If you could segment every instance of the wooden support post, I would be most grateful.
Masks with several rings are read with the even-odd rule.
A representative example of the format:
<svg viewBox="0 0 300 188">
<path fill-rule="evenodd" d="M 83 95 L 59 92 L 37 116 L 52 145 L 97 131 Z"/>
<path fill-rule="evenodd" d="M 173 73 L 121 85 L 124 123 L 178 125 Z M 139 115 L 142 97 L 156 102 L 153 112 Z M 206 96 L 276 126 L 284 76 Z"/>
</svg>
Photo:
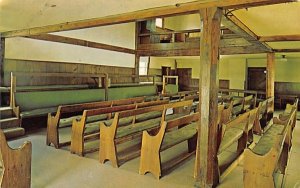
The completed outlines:
<svg viewBox="0 0 300 188">
<path fill-rule="evenodd" d="M 140 56 L 137 52 L 137 49 L 140 42 L 139 34 L 140 32 L 140 24 L 139 22 L 135 22 L 135 63 L 134 72 L 135 76 L 133 81 L 136 83 L 139 83 L 140 79 L 139 81 L 139 68 L 140 60 Z"/>
<path fill-rule="evenodd" d="M 134 72 L 135 70 L 134 75 L 135 73 L 134 81 L 135 83 L 139 83 L 139 69 L 140 57 L 137 53 L 135 56 L 135 63 Z"/>
<path fill-rule="evenodd" d="M 198 126 L 198 135 L 196 156 L 195 169 L 195 174 L 196 182 L 195 186 L 200 187 L 210 187 L 215 186 L 218 182 L 217 153 L 216 149 L 217 145 L 217 123 L 218 105 L 217 101 L 218 85 L 218 71 L 219 51 L 220 29 L 222 10 L 219 8 L 215 7 L 211 8 L 200 9 L 201 24 L 202 28 L 200 46 L 200 68 L 199 91 L 199 100 L 200 120 Z"/>
<path fill-rule="evenodd" d="M 1 32 L 0 34 L 0 40 L 1 38 L 0 47 L 0 71 L 1 75 L 0 82 L 0 86 L 3 86 L 4 82 L 4 63 L 5 47 L 5 38 L 2 38 L 1 36 Z"/>
<path fill-rule="evenodd" d="M 274 97 L 275 74 L 275 53 L 267 53 L 267 80 L 266 93 L 266 97 Z M 273 111 L 274 109 L 274 99 L 273 101 Z"/>
</svg>

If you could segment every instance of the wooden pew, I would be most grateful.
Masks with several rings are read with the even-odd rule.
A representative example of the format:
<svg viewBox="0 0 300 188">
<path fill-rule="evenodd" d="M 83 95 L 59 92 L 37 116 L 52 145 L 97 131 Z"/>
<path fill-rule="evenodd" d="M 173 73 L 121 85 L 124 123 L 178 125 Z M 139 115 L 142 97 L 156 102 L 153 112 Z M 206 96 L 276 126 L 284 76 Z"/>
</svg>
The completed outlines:
<svg viewBox="0 0 300 188">
<path fill-rule="evenodd" d="M 0 182 L 2 188 L 30 188 L 31 180 L 31 161 L 32 147 L 31 142 L 26 142 L 20 147 L 16 149 L 11 149 L 8 145 L 4 134 L 2 130 L 0 130 L 0 150 L 1 162 L 2 164 L 0 168 L 2 175 Z"/>
<path fill-rule="evenodd" d="M 250 109 L 255 107 L 256 101 L 256 97 L 253 97 L 253 95 L 248 95 L 250 96 L 242 97 L 237 97 L 233 98 L 234 103 L 233 104 L 233 109 L 232 113 L 235 117 L 236 116 L 248 110 L 250 110 Z"/>
<path fill-rule="evenodd" d="M 244 113 L 246 111 L 252 109 L 256 107 L 256 97 L 252 95 L 251 95 L 244 97 L 243 110 Z"/>
<path fill-rule="evenodd" d="M 286 107 L 283 113 L 281 114 L 279 114 L 279 119 L 284 121 L 289 118 L 290 113 L 292 112 L 293 108 L 298 109 L 298 98 L 296 98 L 293 104 L 286 104 Z M 292 129 L 294 129 L 296 125 L 297 117 L 297 110 L 296 110 L 292 124 Z"/>
<path fill-rule="evenodd" d="M 147 172 L 151 172 L 158 180 L 162 173 L 166 171 L 170 168 L 178 164 L 186 159 L 195 153 L 196 146 L 197 140 L 197 122 L 199 119 L 199 112 L 191 114 L 162 123 L 157 134 L 152 136 L 151 132 L 145 131 L 143 133 L 142 142 L 141 157 L 140 164 L 139 173 L 143 175 Z M 189 142 L 188 143 L 188 152 L 177 157 L 171 160 L 162 165 L 160 158 L 160 152 L 164 151 L 171 148 L 176 145 L 181 143 L 185 141 Z M 226 113 L 222 113 L 224 110 L 224 105 L 218 105 L 218 119 L 217 123 L 219 124 L 222 119 L 228 119 L 220 116 L 228 115 Z M 231 109 L 229 112 L 231 113 Z"/>
<path fill-rule="evenodd" d="M 192 104 L 193 100 L 187 100 L 189 101 L 184 101 L 162 105 L 132 110 L 120 112 L 116 112 L 111 126 L 107 126 L 102 121 L 100 124 L 100 138 L 99 155 L 99 159 L 100 163 L 104 163 L 106 160 L 110 160 L 114 167 L 118 167 L 120 161 L 126 161 L 135 157 L 139 156 L 140 152 L 140 147 L 135 151 L 131 151 L 130 155 L 123 157 L 118 155 L 117 149 L 116 145 L 125 142 L 134 138 L 141 137 L 143 131 L 146 130 L 150 131 L 155 130 L 160 126 L 162 121 L 173 119 L 190 113 L 190 108 Z M 119 122 L 121 118 L 135 117 L 142 114 L 149 113 L 152 112 L 162 112 L 162 116 L 158 118 L 152 119 L 147 121 L 137 122 L 139 123 L 133 122 L 132 124 L 125 126 L 120 126 Z M 170 109 L 174 109 L 176 108 L 186 108 L 187 113 L 175 114 L 167 115 L 166 112 Z"/>
<path fill-rule="evenodd" d="M 272 104 L 273 106 L 274 98 L 272 97 L 260 102 L 259 103 L 258 107 L 259 109 L 258 111 L 259 121 L 257 121 L 254 128 L 254 132 L 257 134 L 261 135 L 264 131 L 264 130 L 267 126 L 270 120 L 272 119 L 273 115 L 273 109 Z"/>
<path fill-rule="evenodd" d="M 48 113 L 47 128 L 47 133 L 46 144 L 49 146 L 51 143 L 57 148 L 67 145 L 68 145 L 72 142 L 68 141 L 61 143 L 59 139 L 59 128 L 70 126 L 71 126 L 74 119 L 80 119 L 83 111 L 87 109 L 101 108 L 113 106 L 124 105 L 143 102 L 144 101 L 144 97 L 137 97 L 135 98 L 123 99 L 119 100 L 109 101 L 104 101 L 88 103 L 84 103 L 71 105 L 62 105 L 58 106 L 56 113 L 53 117 L 51 113 Z M 87 119 L 86 118 L 86 122 L 91 122 L 108 119 L 106 118 L 108 117 L 104 114 L 105 115 L 100 115 L 91 117 Z"/>
<path fill-rule="evenodd" d="M 284 174 L 285 172 L 288 160 L 291 141 L 292 128 L 292 124 L 296 109 L 294 107 L 289 117 L 290 118 L 285 121 L 275 118 L 273 120 L 274 124 L 267 130 L 253 149 L 245 149 L 244 168 L 244 188 L 269 187 L 276 187 L 276 180 L 274 177 L 278 175 L 278 172 Z"/>
<path fill-rule="evenodd" d="M 219 168 L 217 170 L 219 173 L 219 180 L 222 181 L 238 164 L 239 158 L 242 154 L 244 150 L 249 144 L 253 142 L 253 129 L 254 123 L 258 118 L 257 114 L 258 108 L 254 108 L 256 109 L 251 110 L 240 115 L 234 119 L 222 125 L 222 131 L 218 133 L 222 135 L 218 137 L 222 138 L 218 146 L 217 151 L 218 158 L 220 158 L 222 153 L 228 148 L 232 145 L 237 142 L 238 143 L 236 151 L 233 157 L 231 158 L 223 164 L 221 164 L 220 159 L 217 160 L 218 165 L 215 165 Z"/>
<path fill-rule="evenodd" d="M 143 130 L 142 142 L 141 155 L 139 171 L 139 174 L 143 175 L 147 172 L 151 172 L 158 180 L 160 177 L 162 172 L 169 168 L 167 167 L 172 167 L 186 159 L 195 153 L 196 146 L 197 142 L 197 122 L 199 118 L 199 113 L 193 113 L 167 122 L 163 121 L 161 125 L 157 134 L 152 136 L 149 132 Z M 171 163 L 169 162 L 163 167 L 161 163 L 160 152 L 161 152 L 185 141 L 187 141 L 188 145 L 188 152 L 179 156 L 175 159 L 173 159 Z"/>
<path fill-rule="evenodd" d="M 102 122 L 109 126 L 112 124 L 112 119 L 114 113 L 127 110 L 131 110 L 141 108 L 158 105 L 166 104 L 170 101 L 164 100 L 159 101 L 153 101 L 133 104 L 125 105 L 120 105 L 109 107 L 100 108 L 88 110 L 84 110 L 82 115 L 79 120 L 75 119 L 73 121 L 72 128 L 71 143 L 70 152 L 82 156 L 86 153 L 97 151 L 100 148 L 92 148 L 88 150 L 84 148 L 84 141 L 94 139 L 98 139 L 100 134 L 99 131 L 99 126 L 100 122 Z M 162 115 L 159 113 L 152 113 L 145 117 L 140 117 L 134 118 L 130 117 L 119 120 L 121 121 L 118 123 L 124 126 L 130 124 L 134 121 L 137 122 L 141 121 L 145 118 L 146 119 L 156 118 Z M 94 116 L 100 116 L 104 115 L 108 118 L 99 121 L 89 122 L 88 123 L 87 119 Z"/>
</svg>

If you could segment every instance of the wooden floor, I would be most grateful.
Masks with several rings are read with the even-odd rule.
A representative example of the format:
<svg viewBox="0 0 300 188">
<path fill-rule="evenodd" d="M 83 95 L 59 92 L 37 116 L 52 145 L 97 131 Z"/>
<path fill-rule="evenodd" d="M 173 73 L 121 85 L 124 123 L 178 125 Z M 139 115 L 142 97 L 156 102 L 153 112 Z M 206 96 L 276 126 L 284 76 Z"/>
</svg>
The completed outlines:
<svg viewBox="0 0 300 188">
<path fill-rule="evenodd" d="M 24 140 L 30 140 L 33 145 L 32 168 L 32 188 L 51 187 L 70 187 L 74 188 L 91 187 L 120 187 L 124 188 L 128 187 L 141 187 L 145 188 L 160 187 L 166 188 L 183 187 L 193 187 L 194 183 L 193 174 L 195 157 L 191 158 L 179 166 L 163 176 L 160 180 L 156 180 L 152 174 L 138 175 L 139 163 L 139 158 L 132 160 L 121 165 L 119 169 L 112 167 L 109 162 L 102 165 L 98 162 L 98 152 L 88 154 L 84 157 L 80 157 L 76 155 L 70 154 L 68 146 L 58 150 L 53 147 L 46 146 L 46 129 L 41 129 L 22 138 L 8 142 L 10 146 L 19 146 Z M 293 145 L 292 152 L 288 167 L 287 173 L 282 183 L 283 187 L 288 188 L 300 187 L 300 167 L 299 163 L 300 155 L 300 122 L 298 121 L 293 137 Z M 242 163 L 230 174 L 229 174 L 219 186 L 223 188 L 239 187 L 243 187 L 243 165 Z M 162 153 L 162 161 L 170 160 L 173 155 L 179 154 L 181 150 L 187 147 L 183 144 L 177 146 L 173 149 Z M 230 155 L 234 147 L 225 152 L 225 155 Z M 120 147 L 127 147 L 129 145 Z M 98 144 L 95 142 L 92 144 Z"/>
</svg>

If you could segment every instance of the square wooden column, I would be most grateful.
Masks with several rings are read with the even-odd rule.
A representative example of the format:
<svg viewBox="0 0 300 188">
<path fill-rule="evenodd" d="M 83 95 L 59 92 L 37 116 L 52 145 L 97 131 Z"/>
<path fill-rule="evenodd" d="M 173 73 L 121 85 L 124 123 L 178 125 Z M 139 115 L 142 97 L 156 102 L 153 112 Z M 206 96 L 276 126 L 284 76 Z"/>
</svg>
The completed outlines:
<svg viewBox="0 0 300 188">
<path fill-rule="evenodd" d="M 275 54 L 273 53 L 267 53 L 267 77 L 266 96 L 267 98 L 272 97 L 274 97 L 275 79 Z M 273 104 L 273 109 L 274 107 L 274 102 Z"/>
<path fill-rule="evenodd" d="M 4 84 L 4 64 L 5 48 L 5 38 L 1 37 L 1 32 L 0 34 L 0 41 L 1 39 L 0 44 L 0 86 L 3 86 Z"/>
<path fill-rule="evenodd" d="M 267 53 L 267 79 L 266 96 L 269 97 L 274 97 L 274 90 L 275 74 L 275 54 L 273 53 Z"/>
<path fill-rule="evenodd" d="M 135 22 L 135 61 L 134 74 L 136 77 L 135 76 L 133 80 L 135 83 L 139 83 L 139 70 L 140 60 L 140 56 L 137 52 L 138 46 L 140 42 L 139 34 L 140 30 L 140 24 L 139 22 Z"/>
<path fill-rule="evenodd" d="M 218 84 L 218 73 L 219 51 L 220 29 L 222 10 L 215 7 L 213 8 L 200 9 L 201 26 L 200 49 L 200 68 L 199 91 L 199 104 L 200 118 L 198 126 L 198 135 L 195 168 L 195 173 L 194 173 L 196 180 L 195 186 L 200 187 L 210 187 L 215 186 L 218 182 L 218 171 L 216 167 L 217 163 L 217 142 L 217 126 Z"/>
<path fill-rule="evenodd" d="M 139 83 L 139 72 L 140 60 L 140 56 L 136 54 L 135 55 L 135 62 L 134 73 L 136 77 L 134 77 L 134 81 L 135 83 Z"/>
</svg>

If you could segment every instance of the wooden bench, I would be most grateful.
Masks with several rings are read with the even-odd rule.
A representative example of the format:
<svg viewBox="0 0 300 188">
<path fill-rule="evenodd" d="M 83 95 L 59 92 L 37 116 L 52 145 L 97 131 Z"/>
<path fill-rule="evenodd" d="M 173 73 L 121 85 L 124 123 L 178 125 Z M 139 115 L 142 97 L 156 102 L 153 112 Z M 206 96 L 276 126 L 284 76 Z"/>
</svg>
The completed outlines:
<svg viewBox="0 0 300 188">
<path fill-rule="evenodd" d="M 47 135 L 46 144 L 48 145 L 52 144 L 57 148 L 67 145 L 68 145 L 72 142 L 68 141 L 61 143 L 59 137 L 59 128 L 68 127 L 66 126 L 71 126 L 74 119 L 80 119 L 82 114 L 84 110 L 88 109 L 101 108 L 113 106 L 125 105 L 130 104 L 143 102 L 144 101 L 144 97 L 138 97 L 134 98 L 125 99 L 109 101 L 104 101 L 88 103 L 83 103 L 71 105 L 62 105 L 58 106 L 56 113 L 53 117 L 51 113 L 48 113 L 47 128 Z M 87 124 L 88 123 L 107 119 L 107 115 L 105 114 L 101 114 L 97 116 L 92 116 L 86 119 Z"/>
<path fill-rule="evenodd" d="M 99 159 L 100 163 L 104 163 L 106 160 L 110 160 L 113 167 L 118 167 L 120 161 L 126 161 L 135 157 L 139 156 L 140 152 L 140 145 L 136 151 L 131 151 L 130 155 L 125 156 L 118 156 L 117 148 L 116 145 L 125 142 L 134 138 L 141 137 L 143 130 L 156 130 L 161 124 L 161 122 L 172 119 L 177 118 L 190 113 L 190 108 L 193 101 L 189 100 L 190 101 L 184 101 L 155 106 L 144 108 L 126 111 L 120 112 L 116 112 L 112 123 L 109 127 L 103 122 L 100 123 L 100 138 L 99 155 Z M 135 117 L 139 115 L 144 114 L 152 113 L 155 112 L 159 112 L 162 114 L 161 117 L 145 121 L 137 122 L 133 121 L 133 123 L 129 125 L 125 126 L 120 126 L 119 123 L 121 118 Z M 186 108 L 186 113 L 174 114 L 167 115 L 166 112 L 170 109 L 174 109 L 176 108 Z"/>
<path fill-rule="evenodd" d="M 233 109 L 232 113 L 235 117 L 236 116 L 254 107 L 255 107 L 256 99 L 256 98 L 252 96 L 254 95 L 248 95 L 250 96 L 242 97 L 233 97 L 233 101 L 234 101 L 233 105 Z"/>
<path fill-rule="evenodd" d="M 221 134 L 219 144 L 217 148 L 218 162 L 217 160 L 218 165 L 215 165 L 218 167 L 217 171 L 219 172 L 220 180 L 222 181 L 237 165 L 240 157 L 244 150 L 253 140 L 253 128 L 254 124 L 258 117 L 257 114 L 258 107 L 252 110 L 244 113 L 240 115 L 234 119 L 222 125 L 222 130 L 218 133 Z M 223 163 L 221 163 L 220 158 L 222 153 L 236 142 L 238 143 L 236 151 L 233 157 L 227 160 Z"/>
<path fill-rule="evenodd" d="M 11 149 L 8 145 L 4 134 L 2 130 L 0 130 L 0 159 L 1 157 L 0 163 L 2 163 L 0 167 L 0 169 L 2 176 L 0 181 L 1 187 L 6 188 L 30 188 L 31 180 L 31 162 L 32 146 L 30 142 L 26 142 L 20 147 L 16 149 Z"/>
<path fill-rule="evenodd" d="M 289 155 L 290 146 L 291 142 L 292 121 L 295 115 L 296 110 L 294 107 L 288 119 L 285 121 L 280 120 L 276 118 L 273 118 L 273 123 L 269 129 L 265 132 L 259 141 L 252 150 L 248 149 L 245 150 L 244 167 L 244 188 L 269 187 L 276 187 L 276 183 L 275 179 L 276 173 L 280 171 L 284 175 Z"/>
<path fill-rule="evenodd" d="M 260 102 L 259 103 L 258 107 L 259 109 L 258 111 L 259 121 L 257 121 L 255 126 L 254 128 L 254 132 L 259 135 L 263 133 L 265 128 L 266 128 L 270 120 L 272 119 L 273 115 L 273 106 L 274 98 L 272 97 Z"/>
<path fill-rule="evenodd" d="M 141 108 L 158 105 L 166 104 L 170 101 L 164 100 L 159 101 L 153 101 L 133 104 L 128 103 L 129 105 L 121 105 L 120 101 L 117 101 L 119 105 L 114 106 L 87 110 L 84 110 L 82 116 L 78 119 L 73 119 L 71 139 L 71 145 L 70 149 L 71 153 L 74 153 L 82 156 L 86 153 L 97 151 L 100 147 L 94 148 L 85 149 L 84 142 L 88 140 L 98 139 L 100 134 L 99 131 L 100 130 L 99 126 L 100 122 L 102 122 L 109 126 L 111 125 L 113 120 L 111 119 L 114 115 L 114 113 L 127 110 L 131 110 Z M 135 119 L 131 117 L 120 119 L 119 124 L 123 126 L 130 124 L 134 121 L 139 122 L 145 120 L 156 118 L 161 116 L 161 113 L 153 113 L 146 116 L 139 116 L 135 118 Z M 87 119 L 94 117 L 104 116 L 107 118 L 91 122 Z M 125 100 L 122 100 L 124 104 Z"/>
<path fill-rule="evenodd" d="M 144 174 L 147 172 L 151 172 L 158 180 L 164 170 L 165 171 L 179 163 L 183 161 L 195 153 L 196 146 L 197 142 L 197 122 L 199 119 L 199 112 L 191 114 L 162 123 L 157 134 L 152 136 L 151 132 L 143 131 L 142 143 L 141 156 L 139 172 L 140 174 Z M 188 152 L 180 155 L 170 161 L 166 162 L 164 166 L 162 165 L 160 156 L 160 152 L 164 151 L 174 146 L 183 142 L 188 141 Z M 218 105 L 218 119 L 217 123 L 219 124 L 222 119 L 227 119 L 224 117 L 220 117 L 228 114 L 227 112 L 223 114 L 224 109 L 224 105 Z"/>
<path fill-rule="evenodd" d="M 58 105 L 63 105 L 92 102 L 98 101 L 102 101 L 106 100 L 107 94 L 107 74 L 99 74 L 95 75 L 89 74 L 59 73 L 33 73 L 29 74 L 23 73 L 11 73 L 11 79 L 14 80 L 11 84 L 11 88 L 16 88 L 11 90 L 11 105 L 15 107 L 19 106 L 19 116 L 24 119 L 25 118 L 43 116 L 56 111 Z M 73 87 L 71 84 L 69 88 L 65 85 L 55 87 L 55 85 L 47 86 L 22 86 L 23 89 L 17 89 L 21 86 L 17 86 L 16 76 L 24 76 L 58 78 L 66 78 L 64 79 L 73 78 L 98 78 L 98 84 L 92 89 L 85 87 Z"/>
<path fill-rule="evenodd" d="M 186 159 L 195 153 L 196 146 L 197 142 L 197 122 L 199 118 L 199 113 L 193 113 L 193 114 L 174 119 L 167 122 L 163 121 L 161 125 L 157 134 L 153 136 L 149 132 L 145 131 L 143 133 L 142 140 L 141 157 L 140 161 L 139 174 L 143 175 L 147 172 L 151 172 L 158 180 L 162 174 L 160 173 L 169 167 L 172 167 Z M 172 161 L 172 163 L 166 163 L 166 167 L 162 166 L 161 162 L 160 153 L 161 152 L 185 141 L 187 141 L 188 145 L 188 152 L 180 155 L 177 159 Z"/>
<path fill-rule="evenodd" d="M 284 121 L 289 118 L 290 113 L 292 112 L 293 108 L 298 109 L 298 98 L 295 99 L 293 104 L 286 104 L 286 107 L 283 113 L 281 114 L 279 114 L 279 119 Z M 297 117 L 297 110 L 296 110 L 292 124 L 292 129 L 294 129 L 296 125 Z"/>
</svg>

